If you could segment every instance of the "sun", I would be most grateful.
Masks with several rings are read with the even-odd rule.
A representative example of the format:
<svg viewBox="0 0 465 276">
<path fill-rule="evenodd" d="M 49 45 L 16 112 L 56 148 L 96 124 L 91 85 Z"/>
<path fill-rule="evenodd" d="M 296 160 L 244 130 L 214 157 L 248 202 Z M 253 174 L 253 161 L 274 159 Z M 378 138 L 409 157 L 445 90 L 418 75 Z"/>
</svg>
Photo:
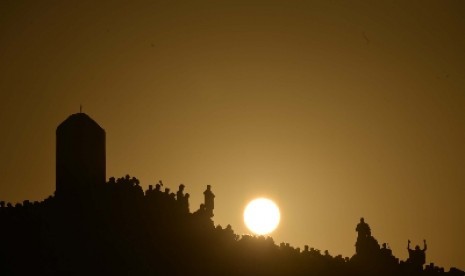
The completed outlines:
<svg viewBox="0 0 465 276">
<path fill-rule="evenodd" d="M 257 198 L 248 203 L 244 211 L 244 220 L 245 224 L 249 230 L 256 234 L 261 235 L 269 234 L 276 229 L 280 221 L 280 212 L 278 207 L 272 200 L 265 198 Z"/>
</svg>

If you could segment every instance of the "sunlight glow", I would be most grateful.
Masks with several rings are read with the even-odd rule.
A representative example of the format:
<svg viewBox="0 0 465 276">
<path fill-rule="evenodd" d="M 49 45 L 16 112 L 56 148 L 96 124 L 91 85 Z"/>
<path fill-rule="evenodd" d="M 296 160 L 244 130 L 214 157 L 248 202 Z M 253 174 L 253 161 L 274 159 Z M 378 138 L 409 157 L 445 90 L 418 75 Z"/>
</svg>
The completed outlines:
<svg viewBox="0 0 465 276">
<path fill-rule="evenodd" d="M 268 199 L 264 198 L 257 198 L 250 202 L 246 207 L 244 211 L 244 221 L 248 229 L 254 233 L 260 235 L 268 234 L 276 229 L 280 221 L 280 212 L 278 206 L 272 201 Z"/>
</svg>

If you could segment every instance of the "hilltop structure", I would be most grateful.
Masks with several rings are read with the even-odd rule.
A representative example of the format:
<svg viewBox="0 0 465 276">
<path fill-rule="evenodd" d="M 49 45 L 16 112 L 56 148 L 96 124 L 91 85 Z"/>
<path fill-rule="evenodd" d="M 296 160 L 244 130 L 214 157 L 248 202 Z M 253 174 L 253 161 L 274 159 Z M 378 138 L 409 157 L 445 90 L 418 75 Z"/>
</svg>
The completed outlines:
<svg viewBox="0 0 465 276">
<path fill-rule="evenodd" d="M 56 197 L 71 197 L 76 198 L 89 196 L 95 186 L 106 183 L 106 158 L 105 139 L 106 135 L 104 129 L 85 113 L 77 113 L 70 116 L 56 128 Z"/>
</svg>

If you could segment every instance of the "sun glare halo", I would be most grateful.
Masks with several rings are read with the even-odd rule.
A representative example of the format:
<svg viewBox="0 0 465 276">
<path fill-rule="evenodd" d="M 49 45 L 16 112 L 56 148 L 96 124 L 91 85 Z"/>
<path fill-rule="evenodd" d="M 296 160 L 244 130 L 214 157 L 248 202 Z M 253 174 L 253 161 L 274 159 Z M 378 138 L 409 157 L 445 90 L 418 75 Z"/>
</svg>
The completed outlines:
<svg viewBox="0 0 465 276">
<path fill-rule="evenodd" d="M 272 200 L 265 198 L 258 198 L 251 201 L 246 207 L 244 211 L 244 220 L 245 224 L 249 230 L 258 235 L 264 235 L 270 233 L 276 229 L 280 221 L 280 212 L 278 207 Z"/>
</svg>

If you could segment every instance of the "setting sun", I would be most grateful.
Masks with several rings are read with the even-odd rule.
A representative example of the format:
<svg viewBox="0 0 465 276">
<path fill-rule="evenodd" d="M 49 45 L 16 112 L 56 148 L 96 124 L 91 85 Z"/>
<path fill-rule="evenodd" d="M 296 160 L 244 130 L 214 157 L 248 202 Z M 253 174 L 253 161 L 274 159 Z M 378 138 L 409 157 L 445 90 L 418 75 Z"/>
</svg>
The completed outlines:
<svg viewBox="0 0 465 276">
<path fill-rule="evenodd" d="M 280 212 L 278 206 L 272 201 L 268 199 L 264 198 L 257 198 L 250 202 L 246 207 L 244 211 L 244 221 L 248 229 L 254 233 L 260 235 L 268 234 L 276 229 L 280 221 Z"/>
</svg>

